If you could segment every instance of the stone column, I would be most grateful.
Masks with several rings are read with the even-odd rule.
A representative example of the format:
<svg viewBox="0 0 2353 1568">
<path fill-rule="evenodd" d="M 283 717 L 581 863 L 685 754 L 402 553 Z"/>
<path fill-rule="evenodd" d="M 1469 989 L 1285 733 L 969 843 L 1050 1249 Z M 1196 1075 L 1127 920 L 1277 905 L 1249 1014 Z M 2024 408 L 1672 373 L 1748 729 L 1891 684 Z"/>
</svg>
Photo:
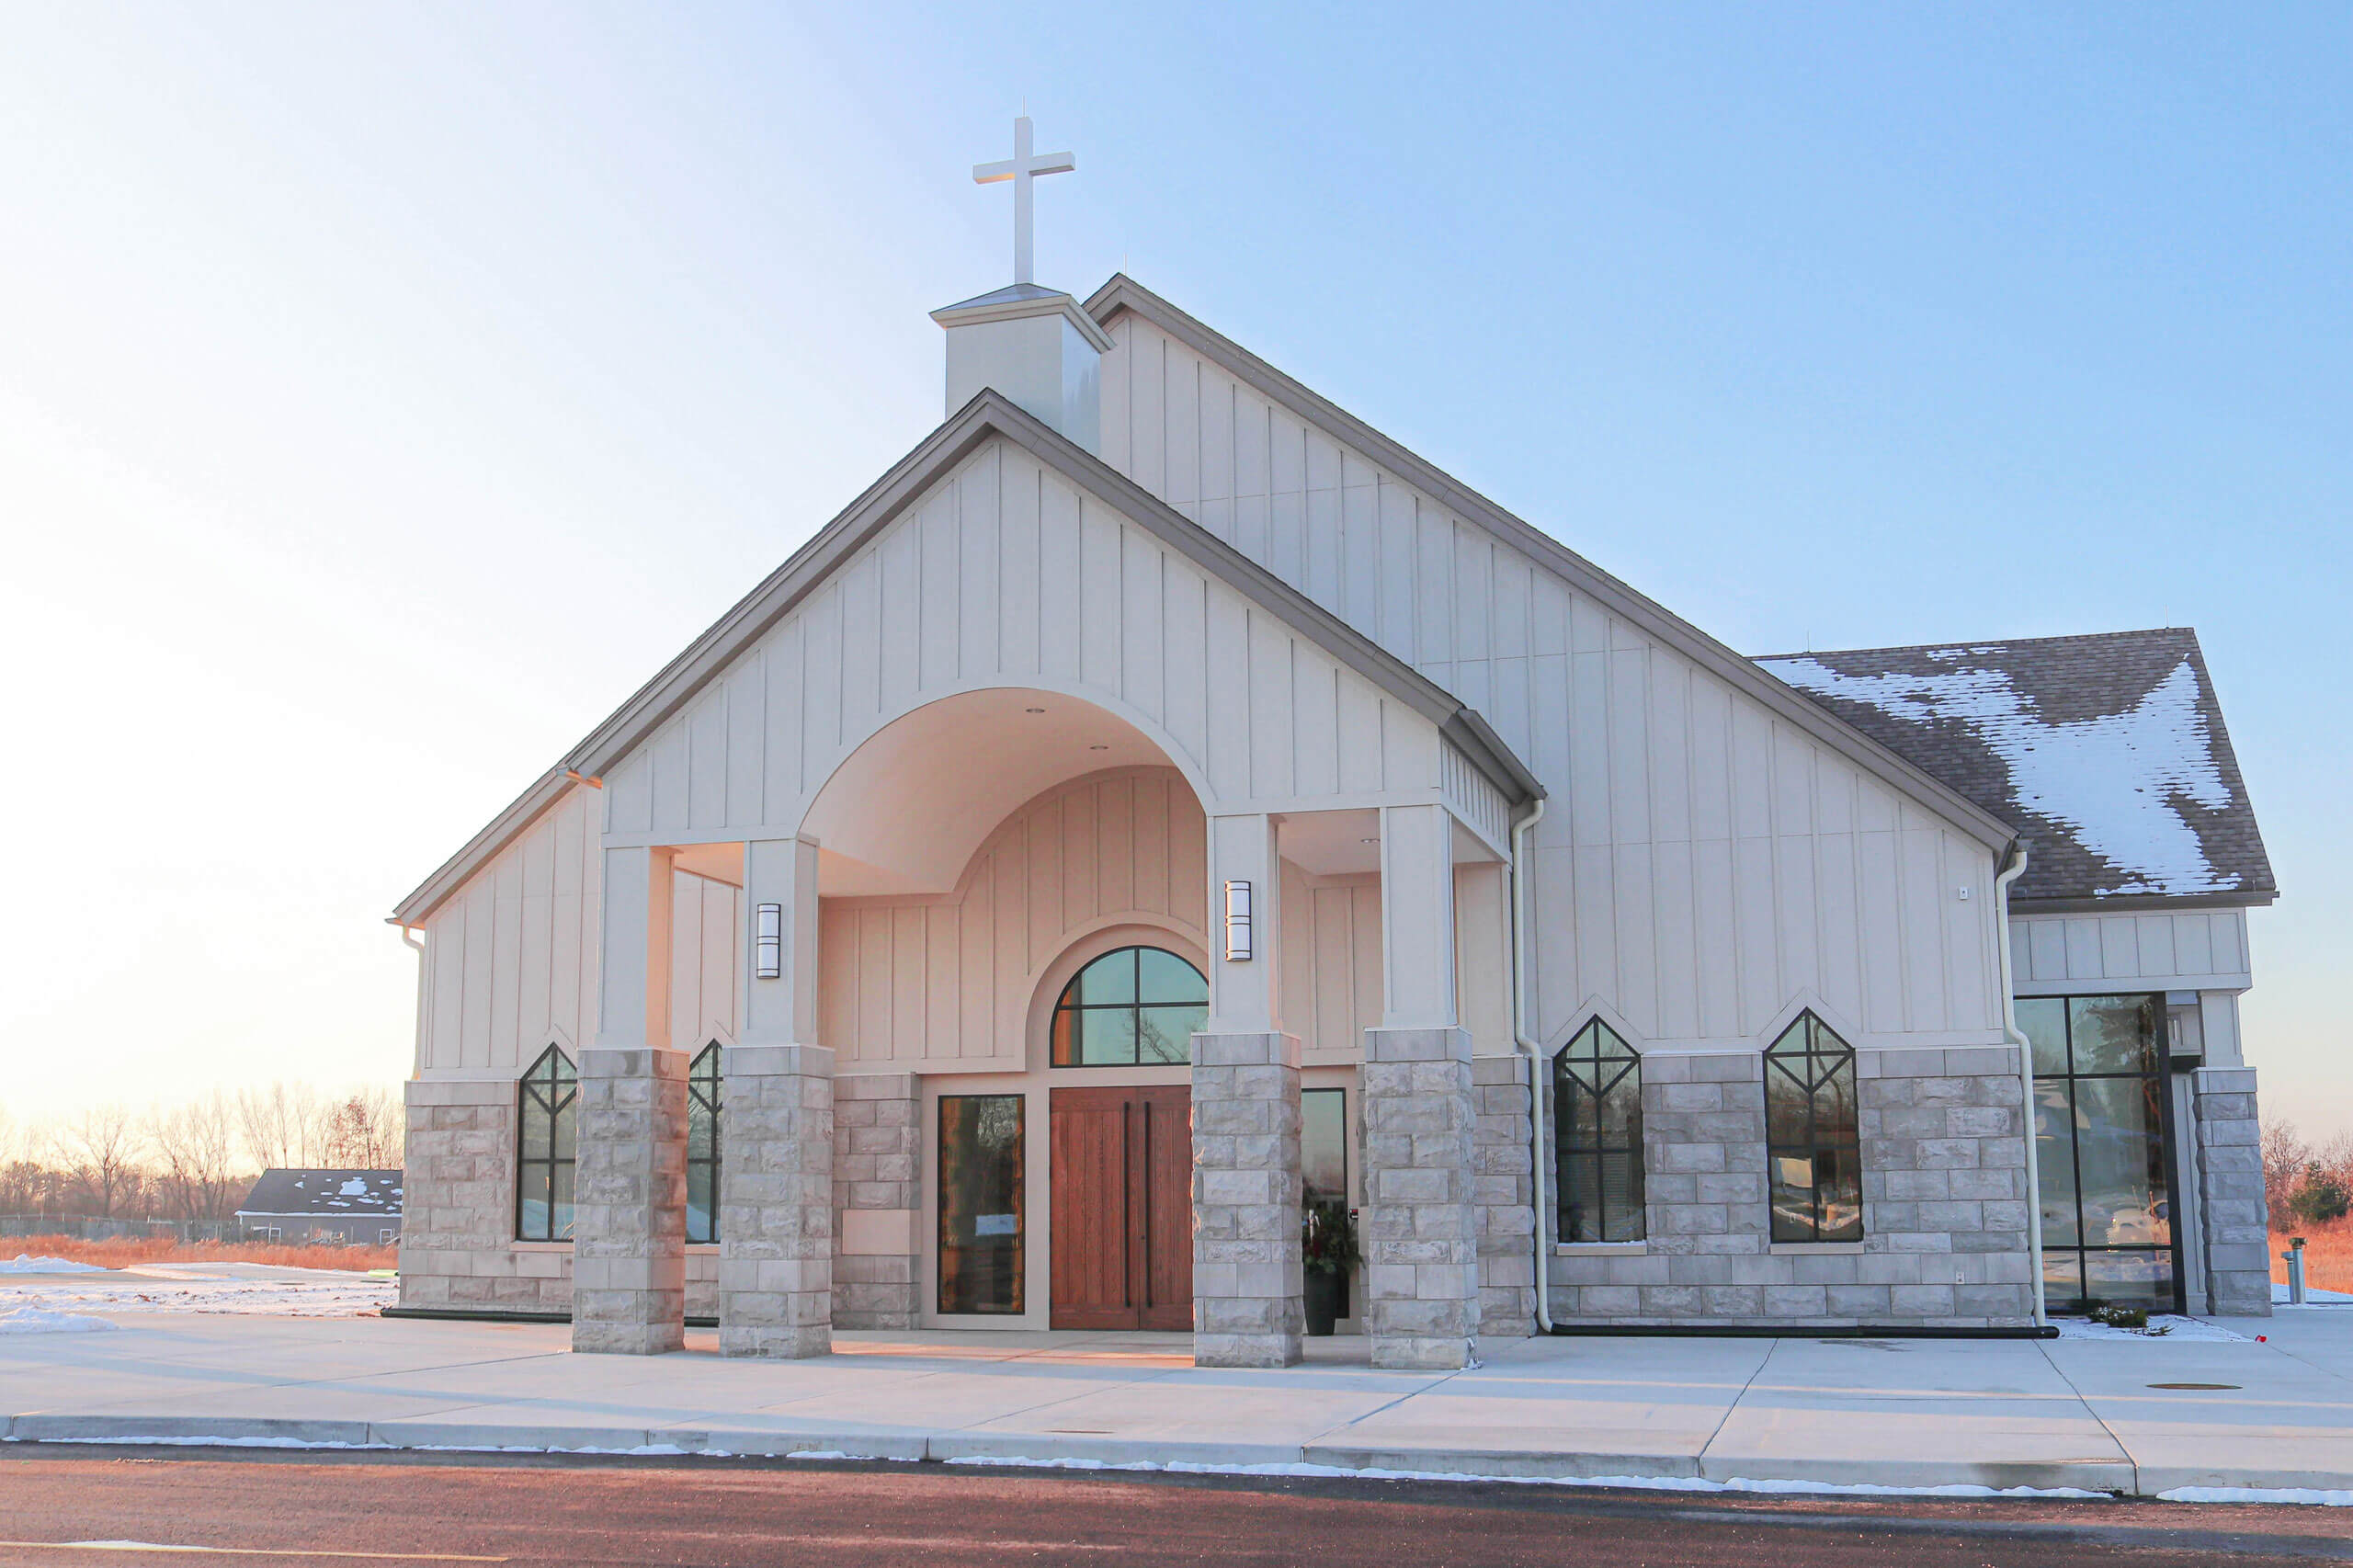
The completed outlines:
<svg viewBox="0 0 2353 1568">
<path fill-rule="evenodd" d="M 725 1090 L 722 1105 L 719 1285 L 720 1348 L 722 1355 L 785 1358 L 824 1355 L 830 1351 L 833 1254 L 834 1062 L 832 1051 L 815 1045 L 736 1046 L 722 1048 Z"/>
<path fill-rule="evenodd" d="M 668 1050 L 596 1048 L 582 1052 L 579 1074 L 572 1342 L 574 1352 L 657 1355 L 684 1347 L 687 1057 Z"/>
<path fill-rule="evenodd" d="M 2270 1262 L 2255 1070 L 2244 1067 L 2212 1067 L 2194 1071 L 2200 1192 L 2204 1230 L 2209 1310 L 2217 1315 L 2271 1315 Z"/>
<path fill-rule="evenodd" d="M 1361 1311 L 1375 1368 L 1457 1369 L 1472 1364 L 1480 1319 L 1478 1240 L 1473 1183 L 1475 1122 L 1470 1034 L 1461 1028 L 1368 1029 L 1362 1078 L 1365 1123 L 1365 1300 Z"/>
<path fill-rule="evenodd" d="M 1531 1155 L 1533 1109 L 1529 1060 L 1524 1055 L 1474 1058 L 1472 1066 L 1475 1108 L 1473 1199 L 1476 1210 L 1479 1269 L 1480 1332 L 1491 1337 L 1525 1337 L 1535 1334 L 1536 1175 Z"/>
<path fill-rule="evenodd" d="M 1192 1088 L 1194 1249 L 1194 1359 L 1199 1366 L 1282 1368 L 1302 1361 L 1303 1340 L 1300 1066 L 1301 1041 L 1295 1035 L 1276 1031 L 1194 1035 Z"/>
<path fill-rule="evenodd" d="M 833 1180 L 836 1245 L 834 1287 L 834 1321 L 838 1327 L 868 1329 L 914 1328 L 918 1316 L 920 1102 L 917 1077 L 912 1074 L 864 1074 L 841 1076 L 835 1081 L 835 1148 Z"/>
</svg>

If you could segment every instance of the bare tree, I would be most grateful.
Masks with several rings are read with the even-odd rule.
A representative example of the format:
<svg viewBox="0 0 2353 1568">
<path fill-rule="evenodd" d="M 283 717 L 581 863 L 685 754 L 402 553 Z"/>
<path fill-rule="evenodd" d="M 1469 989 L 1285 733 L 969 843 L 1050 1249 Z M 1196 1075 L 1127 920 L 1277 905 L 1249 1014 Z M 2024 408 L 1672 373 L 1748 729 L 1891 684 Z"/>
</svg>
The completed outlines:
<svg viewBox="0 0 2353 1568">
<path fill-rule="evenodd" d="M 157 1158 L 165 1196 L 181 1219 L 196 1221 L 220 1221 L 228 1218 L 246 1184 L 240 1170 L 238 1119 L 224 1093 L 217 1087 L 204 1096 L 167 1108 L 158 1106 L 149 1113 L 147 1133 Z"/>
<path fill-rule="evenodd" d="M 327 1159 L 335 1165 L 350 1168 L 396 1169 L 403 1165 L 405 1114 L 401 1102 L 381 1086 L 355 1089 L 335 1105 L 328 1119 Z"/>
<path fill-rule="evenodd" d="M 2295 1221 L 2290 1207 L 2296 1188 L 2301 1185 L 2313 1164 L 2314 1152 L 2291 1121 L 2266 1119 L 2260 1128 L 2260 1155 L 2270 1228 L 2277 1233 L 2294 1229 Z"/>
<path fill-rule="evenodd" d="M 260 1167 L 313 1167 L 325 1163 L 328 1122 L 333 1110 L 307 1083 L 288 1083 L 273 1082 L 267 1089 L 250 1088 L 239 1091 L 236 1102 L 237 1123 L 249 1158 Z"/>
<path fill-rule="evenodd" d="M 142 1187 L 138 1166 L 140 1137 L 131 1114 L 119 1103 L 89 1108 L 53 1133 L 56 1158 L 85 1208 L 94 1208 L 98 1218 L 113 1218 L 118 1204 Z"/>
</svg>

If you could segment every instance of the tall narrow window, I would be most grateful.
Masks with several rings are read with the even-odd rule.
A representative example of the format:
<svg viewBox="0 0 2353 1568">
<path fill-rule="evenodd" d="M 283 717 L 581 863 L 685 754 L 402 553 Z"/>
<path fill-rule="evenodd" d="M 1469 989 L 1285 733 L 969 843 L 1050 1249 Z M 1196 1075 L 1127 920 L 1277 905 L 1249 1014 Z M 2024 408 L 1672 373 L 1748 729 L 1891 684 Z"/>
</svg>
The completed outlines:
<svg viewBox="0 0 2353 1568">
<path fill-rule="evenodd" d="M 720 1044 L 713 1040 L 699 1051 L 689 1065 L 688 1141 L 686 1167 L 687 1186 L 686 1241 L 690 1244 L 717 1243 L 720 1201 L 721 1131 L 720 1111 L 723 1089 Z"/>
<path fill-rule="evenodd" d="M 1581 1029 L 1553 1059 L 1555 1131 L 1558 1186 L 1558 1240 L 1567 1243 L 1631 1242 L 1646 1235 L 1640 1058 L 1612 1028 L 1597 1017 Z"/>
<path fill-rule="evenodd" d="M 1056 1066 L 1184 1064 L 1190 1062 L 1190 1037 L 1207 1023 L 1208 981 L 1188 961 L 1172 952 L 1151 947 L 1127 947 L 1091 960 L 1069 983 L 1058 1001 L 1051 1021 L 1052 1062 Z"/>
<path fill-rule="evenodd" d="M 1018 1095 L 943 1095 L 938 1101 L 938 1312 L 1020 1314 L 1024 1301 L 1024 1174 L 1023 1097 Z"/>
<path fill-rule="evenodd" d="M 2163 995 L 2115 995 L 2017 999 L 2016 1015 L 2033 1049 L 2037 1151 L 2046 1307 L 2060 1312 L 2081 1311 L 2093 1304 L 2123 1303 L 2181 1311 L 2181 1272 L 2168 1176 L 2171 1105 L 2161 1030 L 2165 1017 Z"/>
<path fill-rule="evenodd" d="M 576 1153 L 576 1076 L 572 1062 L 551 1043 L 522 1077 L 518 1088 L 517 1162 L 516 1233 L 519 1240 L 556 1241 L 572 1239 L 574 1224 L 574 1181 Z"/>
<path fill-rule="evenodd" d="M 1779 1242 L 1857 1242 L 1863 1236 L 1855 1060 L 1853 1048 L 1808 1010 L 1801 1015 L 1766 1051 L 1764 1071 L 1772 1241 Z"/>
</svg>

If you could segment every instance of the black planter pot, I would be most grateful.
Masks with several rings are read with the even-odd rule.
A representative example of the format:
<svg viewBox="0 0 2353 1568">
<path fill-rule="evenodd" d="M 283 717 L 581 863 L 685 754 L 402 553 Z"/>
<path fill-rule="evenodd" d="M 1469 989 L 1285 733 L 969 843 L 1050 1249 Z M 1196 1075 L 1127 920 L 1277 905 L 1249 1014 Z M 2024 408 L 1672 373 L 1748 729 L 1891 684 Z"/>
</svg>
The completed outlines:
<svg viewBox="0 0 2353 1568">
<path fill-rule="evenodd" d="M 1334 1334 L 1342 1298 L 1344 1277 L 1338 1271 L 1309 1270 L 1303 1276 L 1305 1332 L 1308 1336 L 1329 1336 Z"/>
</svg>

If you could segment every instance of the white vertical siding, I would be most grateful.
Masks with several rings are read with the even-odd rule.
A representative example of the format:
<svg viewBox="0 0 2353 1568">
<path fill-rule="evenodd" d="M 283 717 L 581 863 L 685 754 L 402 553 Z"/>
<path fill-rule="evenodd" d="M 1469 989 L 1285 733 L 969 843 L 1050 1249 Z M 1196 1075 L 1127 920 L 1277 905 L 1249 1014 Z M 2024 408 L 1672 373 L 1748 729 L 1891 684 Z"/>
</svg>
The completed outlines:
<svg viewBox="0 0 2353 1568">
<path fill-rule="evenodd" d="M 675 872 L 672 938 L 671 1048 L 693 1053 L 712 1041 L 732 1042 L 735 1039 L 740 934 L 740 894 L 734 886 L 687 872 Z"/>
<path fill-rule="evenodd" d="M 2010 928 L 2014 979 L 2021 990 L 2093 992 L 2110 983 L 2130 983 L 2132 989 L 2245 989 L 2252 983 L 2244 910 L 2216 909 L 2177 913 L 2027 915 L 2013 916 Z"/>
<path fill-rule="evenodd" d="M 597 905 L 601 860 L 597 839 L 595 791 L 576 787 L 567 791 L 427 920 L 425 997 L 419 1022 L 416 1065 L 419 1074 L 517 1072 L 554 1040 L 575 1051 L 594 1032 L 597 968 Z"/>
<path fill-rule="evenodd" d="M 1544 1037 L 1557 1040 L 1578 1023 L 1587 997 L 1606 1001 L 1655 1041 L 1755 1039 L 1793 998 L 1815 996 L 1877 1042 L 1988 1038 L 1998 1028 L 1988 852 L 1968 835 L 1588 597 L 1553 573 L 1131 313 L 1116 321 L 1104 372 L 1106 460 L 1478 710 L 1548 786 L 1552 804 L 1535 836 L 1534 988 Z"/>
<path fill-rule="evenodd" d="M 608 832 L 679 841 L 791 828 L 843 757 L 883 725 L 926 700 L 978 687 L 1034 685 L 1094 699 L 1145 729 L 1227 809 L 1438 789 L 1440 743 L 1434 724 L 1150 532 L 1080 491 L 1017 447 L 992 440 L 944 478 L 710 682 L 689 705 L 607 772 Z"/>
</svg>

